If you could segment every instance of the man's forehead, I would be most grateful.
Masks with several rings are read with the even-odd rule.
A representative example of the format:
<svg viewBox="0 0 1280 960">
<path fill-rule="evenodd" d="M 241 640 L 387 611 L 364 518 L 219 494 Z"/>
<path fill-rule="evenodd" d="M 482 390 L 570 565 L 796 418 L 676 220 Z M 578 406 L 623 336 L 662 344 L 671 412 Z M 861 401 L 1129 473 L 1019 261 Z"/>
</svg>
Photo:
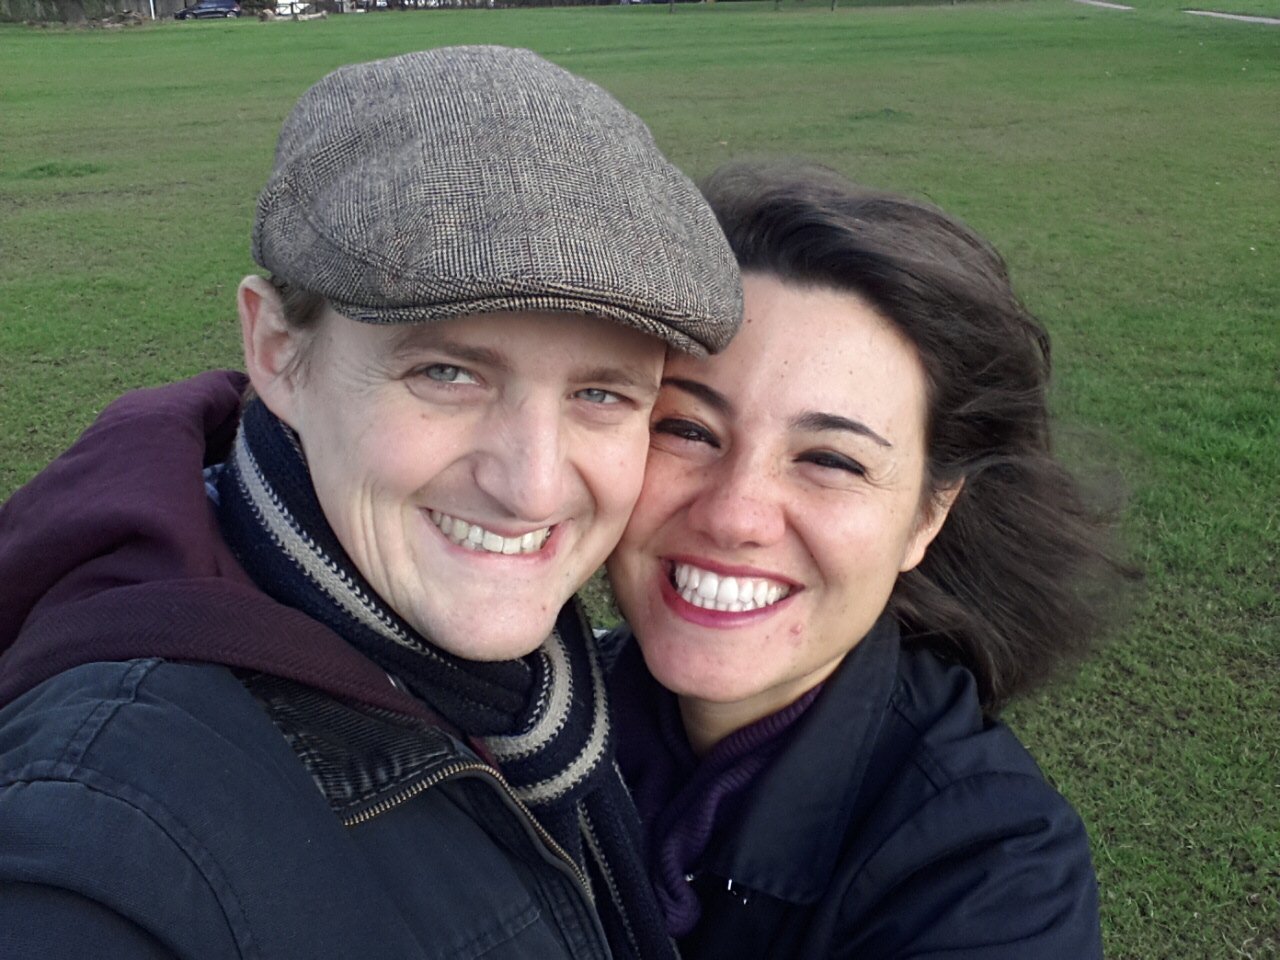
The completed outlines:
<svg viewBox="0 0 1280 960">
<path fill-rule="evenodd" d="M 572 332 L 565 330 L 550 330 L 549 320 L 567 320 L 583 324 L 610 323 L 602 319 L 578 314 L 556 313 L 501 312 L 468 315 L 435 322 L 397 325 L 390 336 L 389 343 L 392 349 L 397 351 L 421 348 L 447 348 L 460 349 L 486 347 L 500 351 L 504 342 L 513 336 L 540 327 L 541 336 L 563 339 L 566 344 L 572 344 L 576 339 Z"/>
<path fill-rule="evenodd" d="M 451 345 L 460 346 L 474 340 L 477 344 L 493 338 L 483 336 L 486 328 L 472 322 L 472 318 L 461 318 L 444 322 L 398 325 L 391 329 L 387 342 L 390 352 L 400 353 L 422 348 L 436 348 Z"/>
</svg>

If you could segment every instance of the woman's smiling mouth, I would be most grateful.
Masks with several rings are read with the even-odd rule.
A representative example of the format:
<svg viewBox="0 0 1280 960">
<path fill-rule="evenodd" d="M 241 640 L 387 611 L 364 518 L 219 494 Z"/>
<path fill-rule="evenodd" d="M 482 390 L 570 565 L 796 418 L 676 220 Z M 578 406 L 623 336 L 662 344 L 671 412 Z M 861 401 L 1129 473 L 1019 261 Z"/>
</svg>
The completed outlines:
<svg viewBox="0 0 1280 960">
<path fill-rule="evenodd" d="M 749 612 L 775 604 L 790 595 L 793 589 L 790 585 L 766 578 L 732 576 L 721 574 L 687 563 L 673 562 L 669 570 L 669 579 L 680 598 L 691 605 L 705 609 L 727 612 Z"/>
<path fill-rule="evenodd" d="M 466 521 L 432 509 L 429 514 L 432 521 L 450 541 L 471 550 L 508 555 L 526 554 L 538 552 L 544 547 L 552 532 L 552 527 L 546 527 L 515 537 L 507 537 Z"/>
</svg>

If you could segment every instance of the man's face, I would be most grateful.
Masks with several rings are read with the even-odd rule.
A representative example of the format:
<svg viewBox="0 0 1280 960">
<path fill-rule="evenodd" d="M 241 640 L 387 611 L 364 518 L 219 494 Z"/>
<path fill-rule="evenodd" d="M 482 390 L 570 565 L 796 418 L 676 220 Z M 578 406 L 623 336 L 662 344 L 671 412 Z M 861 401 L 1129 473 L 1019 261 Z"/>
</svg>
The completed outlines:
<svg viewBox="0 0 1280 960">
<path fill-rule="evenodd" d="M 329 309 L 321 321 L 281 417 L 298 432 L 323 511 L 349 557 L 377 593 L 408 623 L 443 649 L 471 660 L 518 658 L 536 648 L 551 631 L 557 611 L 604 560 L 618 540 L 640 490 L 649 435 L 648 425 L 665 355 L 662 341 L 609 321 L 568 314 L 485 314 L 435 324 L 384 326 L 354 322 Z"/>
</svg>

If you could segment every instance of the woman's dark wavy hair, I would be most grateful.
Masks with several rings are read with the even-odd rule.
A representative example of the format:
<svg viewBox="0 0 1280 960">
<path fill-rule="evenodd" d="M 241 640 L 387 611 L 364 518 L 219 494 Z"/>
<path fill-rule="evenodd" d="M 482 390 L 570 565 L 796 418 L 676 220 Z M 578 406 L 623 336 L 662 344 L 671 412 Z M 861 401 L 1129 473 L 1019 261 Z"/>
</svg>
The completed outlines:
<svg viewBox="0 0 1280 960">
<path fill-rule="evenodd" d="M 1049 335 L 1013 293 L 1004 261 L 988 243 L 963 224 L 925 203 L 858 187 L 832 171 L 814 166 L 741 164 L 720 169 L 703 186 L 744 272 L 768 273 L 785 281 L 853 292 L 869 302 L 914 345 L 927 377 L 925 506 L 962 482 L 945 523 L 917 568 L 899 576 L 889 602 L 908 644 L 921 645 L 970 669 L 977 679 L 982 707 L 990 714 L 1089 650 L 1101 626 L 1106 588 L 1129 569 L 1112 555 L 1109 516 L 1092 505 L 1079 484 L 1053 455 L 1047 397 L 1051 366 Z"/>
</svg>

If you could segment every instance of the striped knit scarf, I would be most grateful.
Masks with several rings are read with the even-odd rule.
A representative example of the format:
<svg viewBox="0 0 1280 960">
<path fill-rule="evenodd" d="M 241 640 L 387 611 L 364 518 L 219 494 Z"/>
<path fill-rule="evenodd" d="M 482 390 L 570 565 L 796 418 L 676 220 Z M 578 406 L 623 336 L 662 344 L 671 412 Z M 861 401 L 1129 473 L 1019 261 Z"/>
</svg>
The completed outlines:
<svg viewBox="0 0 1280 960">
<path fill-rule="evenodd" d="M 218 481 L 219 521 L 226 540 L 257 585 L 280 602 L 304 612 L 333 629 L 466 734 L 478 738 L 497 761 L 508 784 L 591 881 L 590 888 L 615 957 L 663 958 L 676 956 L 635 846 L 640 826 L 615 762 L 604 681 L 587 623 L 574 599 L 560 612 L 554 632 L 538 650 L 517 661 L 469 662 L 443 651 L 413 629 L 376 594 L 352 564 L 323 515 L 296 435 L 256 399 L 247 404 L 232 454 Z"/>
</svg>

